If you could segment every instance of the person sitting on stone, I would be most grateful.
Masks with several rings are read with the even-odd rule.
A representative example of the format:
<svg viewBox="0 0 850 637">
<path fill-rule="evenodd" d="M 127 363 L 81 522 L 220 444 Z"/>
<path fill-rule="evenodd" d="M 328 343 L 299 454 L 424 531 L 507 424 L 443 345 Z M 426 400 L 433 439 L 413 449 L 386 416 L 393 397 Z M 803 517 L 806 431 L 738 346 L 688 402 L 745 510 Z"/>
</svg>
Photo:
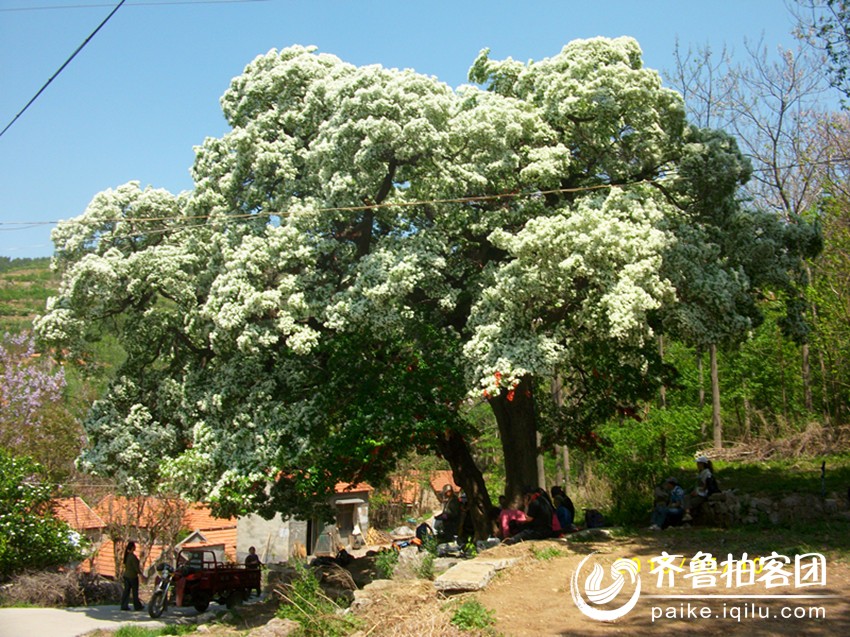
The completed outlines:
<svg viewBox="0 0 850 637">
<path fill-rule="evenodd" d="M 690 522 L 697 516 L 702 505 L 711 495 L 720 491 L 714 472 L 714 468 L 712 462 L 705 456 L 701 456 L 696 459 L 698 473 L 696 487 L 685 497 L 685 513 L 683 517 L 683 522 Z"/>
<path fill-rule="evenodd" d="M 675 478 L 669 476 L 661 486 L 661 491 L 664 495 L 656 499 L 656 504 L 652 512 L 650 530 L 660 530 L 672 526 L 677 526 L 681 524 L 684 514 L 684 501 L 685 495 L 684 491 Z"/>
<path fill-rule="evenodd" d="M 442 489 L 443 509 L 441 513 L 435 516 L 435 532 L 438 538 L 442 541 L 449 541 L 454 540 L 459 533 L 459 525 L 461 521 L 461 504 L 458 497 L 455 493 L 453 488 L 450 484 L 446 484 Z"/>
</svg>

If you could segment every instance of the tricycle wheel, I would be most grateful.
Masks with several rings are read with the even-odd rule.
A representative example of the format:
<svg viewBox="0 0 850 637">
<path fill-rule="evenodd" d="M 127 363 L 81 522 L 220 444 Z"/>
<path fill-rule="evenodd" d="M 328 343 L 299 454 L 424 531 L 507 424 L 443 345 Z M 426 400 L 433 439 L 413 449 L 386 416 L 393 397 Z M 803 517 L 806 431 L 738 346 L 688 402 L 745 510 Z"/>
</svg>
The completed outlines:
<svg viewBox="0 0 850 637">
<path fill-rule="evenodd" d="M 234 590 L 227 596 L 226 603 L 226 608 L 231 609 L 241 604 L 244 600 L 243 594 L 241 590 Z"/>
<path fill-rule="evenodd" d="M 167 602 L 164 591 L 160 590 L 155 591 L 148 604 L 148 610 L 150 617 L 155 618 L 160 617 L 167 607 Z"/>
<path fill-rule="evenodd" d="M 209 597 L 201 595 L 195 597 L 193 605 L 195 609 L 199 612 L 203 612 L 207 610 L 209 606 L 210 602 Z"/>
</svg>

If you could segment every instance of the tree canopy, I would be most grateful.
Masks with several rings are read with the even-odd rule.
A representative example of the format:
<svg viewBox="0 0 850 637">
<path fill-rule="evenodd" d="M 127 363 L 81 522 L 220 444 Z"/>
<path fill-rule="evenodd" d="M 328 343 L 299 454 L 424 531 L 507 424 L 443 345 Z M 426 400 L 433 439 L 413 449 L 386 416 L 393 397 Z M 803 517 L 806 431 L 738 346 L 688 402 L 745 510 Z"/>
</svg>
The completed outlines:
<svg viewBox="0 0 850 637">
<path fill-rule="evenodd" d="M 63 273 L 62 287 L 37 326 L 42 338 L 75 350 L 103 333 L 116 333 L 128 355 L 107 395 L 95 404 L 86 426 L 91 445 L 82 458 L 89 468 L 120 475 L 141 489 L 163 478 L 229 511 L 296 509 L 342 480 L 379 480 L 400 456 L 414 448 L 443 453 L 482 512 L 488 496 L 467 452 L 461 406 L 469 400 L 489 401 L 500 427 L 510 494 L 536 482 L 534 380 L 561 375 L 569 380 L 570 402 L 576 415 L 590 402 L 597 418 L 628 406 L 660 382 L 655 336 L 665 330 L 697 336 L 742 333 L 759 319 L 754 300 L 763 285 L 791 286 L 799 248 L 769 214 L 745 211 L 735 195 L 749 170 L 731 138 L 686 127 L 682 99 L 642 64 L 640 47 L 631 37 L 570 42 L 558 55 L 537 62 L 495 61 L 483 50 L 470 69 L 471 85 L 455 89 L 415 71 L 356 66 L 298 45 L 258 57 L 232 82 L 221 103 L 231 131 L 196 148 L 193 192 L 176 195 L 131 183 L 98 194 L 83 215 L 54 230 L 55 264 Z M 607 377 L 607 401 L 585 388 L 602 387 Z"/>
</svg>

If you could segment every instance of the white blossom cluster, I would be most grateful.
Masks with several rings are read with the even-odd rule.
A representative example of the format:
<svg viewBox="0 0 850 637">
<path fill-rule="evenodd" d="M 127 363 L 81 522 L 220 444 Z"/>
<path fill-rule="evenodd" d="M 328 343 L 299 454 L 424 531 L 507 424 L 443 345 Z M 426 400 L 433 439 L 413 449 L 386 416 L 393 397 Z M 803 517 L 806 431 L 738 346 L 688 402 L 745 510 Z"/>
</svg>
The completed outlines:
<svg viewBox="0 0 850 637">
<path fill-rule="evenodd" d="M 463 345 L 452 364 L 465 369 L 468 393 L 493 395 L 517 385 L 521 378 L 569 367 L 574 349 L 586 338 L 638 346 L 653 336 L 647 314 L 678 302 L 671 283 L 661 275 L 664 256 L 677 244 L 667 221 L 674 206 L 646 181 L 660 178 L 676 163 L 685 120 L 680 96 L 662 87 L 657 73 L 642 66 L 640 49 L 634 39 L 600 39 L 572 42 L 554 57 L 537 62 L 494 61 L 483 51 L 469 72 L 473 84 L 454 90 L 434 78 L 406 70 L 354 66 L 311 48 L 293 47 L 259 56 L 234 80 L 220 103 L 233 130 L 196 148 L 195 191 L 176 196 L 132 183 L 98 194 L 81 217 L 60 225 L 53 234 L 64 283 L 37 326 L 43 339 L 78 346 L 96 331 L 113 330 L 129 356 L 111 393 L 95 406 L 87 428 L 92 445 L 84 460 L 91 466 L 142 482 L 160 470 L 174 483 L 248 506 L 251 486 L 300 460 L 324 429 L 315 398 L 322 386 L 306 391 L 325 346 L 340 335 L 366 333 L 388 339 L 415 339 L 426 325 Z"/>
</svg>

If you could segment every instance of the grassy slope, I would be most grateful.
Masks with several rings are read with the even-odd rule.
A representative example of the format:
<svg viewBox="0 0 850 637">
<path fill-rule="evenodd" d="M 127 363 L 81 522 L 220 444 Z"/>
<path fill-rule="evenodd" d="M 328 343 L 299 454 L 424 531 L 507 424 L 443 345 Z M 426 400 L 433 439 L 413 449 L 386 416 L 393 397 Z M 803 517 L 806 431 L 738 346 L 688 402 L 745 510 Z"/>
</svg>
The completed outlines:
<svg viewBox="0 0 850 637">
<path fill-rule="evenodd" d="M 0 271 L 0 334 L 7 332 L 17 333 L 31 328 L 32 320 L 38 315 L 43 313 L 47 298 L 54 294 L 58 286 L 58 277 L 52 273 L 49 267 L 49 258 L 8 261 L 3 262 Z"/>
</svg>

